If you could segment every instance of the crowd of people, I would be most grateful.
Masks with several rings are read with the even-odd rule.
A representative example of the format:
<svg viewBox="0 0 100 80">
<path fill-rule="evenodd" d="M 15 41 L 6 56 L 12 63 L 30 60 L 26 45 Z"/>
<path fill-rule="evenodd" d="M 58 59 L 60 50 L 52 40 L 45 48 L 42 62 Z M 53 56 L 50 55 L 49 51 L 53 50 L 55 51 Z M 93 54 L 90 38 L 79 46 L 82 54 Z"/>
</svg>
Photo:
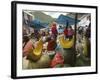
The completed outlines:
<svg viewBox="0 0 100 80">
<path fill-rule="evenodd" d="M 79 26 L 77 30 L 77 34 L 76 47 L 76 53 L 79 60 L 80 61 L 80 64 L 77 64 L 80 66 L 81 63 L 82 66 L 89 65 L 87 66 L 91 65 L 91 23 L 88 24 L 90 25 L 83 26 Z M 79 59 L 80 57 L 81 59 L 82 60 Z"/>
<path fill-rule="evenodd" d="M 48 62 L 44 64 L 48 64 L 48 66 L 44 66 L 47 67 L 53 67 L 57 64 L 64 64 L 64 60 L 62 55 L 58 53 L 60 52 L 56 51 L 56 49 L 58 46 L 58 37 L 62 35 L 64 35 L 64 39 L 66 40 L 66 39 L 70 41 L 73 37 L 75 34 L 75 32 L 73 28 L 72 30 L 72 26 L 64 26 L 66 27 L 59 26 L 59 28 L 57 28 L 57 23 L 53 22 L 49 28 L 49 29 L 46 30 L 45 28 L 44 30 L 38 29 L 40 30 L 34 29 L 33 32 L 28 31 L 26 28 L 23 28 L 23 57 L 26 57 L 26 59 L 32 62 L 30 58 L 29 59 L 29 54 L 33 52 L 33 50 L 36 48 L 37 44 L 37 43 L 41 38 L 43 43 L 43 48 L 41 52 L 43 54 L 41 55 L 48 54 L 49 54 L 50 58 L 50 60 L 47 60 Z M 86 29 L 85 31 L 84 28 L 80 26 L 79 28 L 78 26 L 77 33 L 77 40 L 78 44 L 77 42 L 76 47 L 77 54 L 83 54 L 83 50 L 84 52 L 82 42 L 84 42 L 84 38 L 86 40 L 87 44 L 86 43 L 87 49 L 87 53 L 86 53 L 89 58 L 90 56 L 90 46 L 91 30 L 90 32 L 91 28 L 91 24 L 88 25 L 90 26 L 85 27 Z M 55 54 L 51 56 L 53 57 L 50 56 L 51 54 L 51 53 Z M 40 68 L 44 68 L 45 67 L 43 66 Z M 27 67 L 27 68 L 31 68 L 30 67 Z M 31 57 L 33 56 L 31 55 L 30 55 Z M 54 60 L 57 59 L 57 61 Z M 35 62 L 37 61 L 32 61 Z M 32 68 L 33 68 L 35 67 L 31 67 Z"/>
<path fill-rule="evenodd" d="M 66 26 L 65 28 L 61 26 L 60 25 L 58 29 L 57 30 L 57 25 L 54 21 L 49 28 L 49 30 L 35 30 L 35 28 L 33 32 L 31 32 L 30 36 L 29 33 L 28 34 L 27 29 L 23 28 L 23 57 L 26 57 L 24 56 L 29 57 L 27 56 L 31 53 L 32 49 L 33 51 L 34 49 L 37 45 L 37 41 L 38 42 L 40 38 L 42 38 L 43 44 L 42 54 L 43 52 L 44 54 L 47 53 L 50 55 L 53 51 L 54 53 L 58 52 L 55 50 L 58 44 L 57 40 L 58 42 L 58 36 L 63 35 L 65 36 L 65 39 L 67 39 L 71 40 L 74 34 L 74 31 L 71 26 Z"/>
</svg>

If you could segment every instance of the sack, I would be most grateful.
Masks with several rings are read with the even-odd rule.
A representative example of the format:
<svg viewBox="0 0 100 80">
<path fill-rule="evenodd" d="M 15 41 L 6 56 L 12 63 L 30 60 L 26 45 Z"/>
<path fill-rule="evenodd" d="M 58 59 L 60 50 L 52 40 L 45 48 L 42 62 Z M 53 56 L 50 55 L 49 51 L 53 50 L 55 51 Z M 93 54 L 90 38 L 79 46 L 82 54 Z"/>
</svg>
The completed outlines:
<svg viewBox="0 0 100 80">
<path fill-rule="evenodd" d="M 27 55 L 27 59 L 32 61 L 35 62 L 39 60 L 41 56 L 36 57 L 32 52 Z"/>
</svg>

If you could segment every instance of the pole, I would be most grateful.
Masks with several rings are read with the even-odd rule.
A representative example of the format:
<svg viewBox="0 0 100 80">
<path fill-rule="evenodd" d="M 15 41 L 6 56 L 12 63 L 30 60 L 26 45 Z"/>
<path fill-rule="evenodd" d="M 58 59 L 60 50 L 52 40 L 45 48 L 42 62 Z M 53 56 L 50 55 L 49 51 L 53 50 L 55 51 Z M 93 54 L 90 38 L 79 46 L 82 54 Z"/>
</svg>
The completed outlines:
<svg viewBox="0 0 100 80">
<path fill-rule="evenodd" d="M 74 48 L 76 48 L 76 42 L 77 38 L 76 40 L 77 30 L 77 22 L 78 18 L 77 20 L 78 16 L 78 13 L 76 13 L 75 16 L 75 26 L 74 24 L 75 28 L 74 39 Z"/>
<path fill-rule="evenodd" d="M 75 28 L 74 39 L 74 67 L 76 63 L 76 43 L 77 37 L 76 39 L 77 33 L 77 22 L 78 18 L 77 20 L 78 16 L 78 13 L 75 13 L 75 26 L 74 24 Z"/>
</svg>

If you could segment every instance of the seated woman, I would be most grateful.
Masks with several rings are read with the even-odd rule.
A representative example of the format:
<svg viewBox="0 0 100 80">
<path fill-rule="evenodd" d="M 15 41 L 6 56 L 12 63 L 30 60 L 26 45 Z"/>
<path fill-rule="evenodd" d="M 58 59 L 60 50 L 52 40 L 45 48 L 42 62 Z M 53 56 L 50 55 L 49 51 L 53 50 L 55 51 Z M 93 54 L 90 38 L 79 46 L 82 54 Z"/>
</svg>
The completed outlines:
<svg viewBox="0 0 100 80">
<path fill-rule="evenodd" d="M 36 40 L 32 38 L 35 38 L 33 37 L 34 33 L 32 33 L 30 37 L 30 38 L 26 44 L 23 48 L 23 57 L 28 55 L 34 47 L 33 45 L 35 41 Z"/>
</svg>

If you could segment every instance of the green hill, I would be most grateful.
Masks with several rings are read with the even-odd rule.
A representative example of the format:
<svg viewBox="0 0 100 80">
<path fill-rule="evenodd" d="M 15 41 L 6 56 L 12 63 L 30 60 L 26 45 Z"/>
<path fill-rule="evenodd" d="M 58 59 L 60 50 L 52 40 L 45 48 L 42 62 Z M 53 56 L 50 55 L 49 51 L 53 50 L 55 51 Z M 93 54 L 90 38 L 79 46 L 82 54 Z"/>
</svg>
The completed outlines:
<svg viewBox="0 0 100 80">
<path fill-rule="evenodd" d="M 41 21 L 46 23 L 50 23 L 54 21 L 55 21 L 55 19 L 48 15 L 47 15 L 44 13 L 40 11 L 34 11 L 36 12 L 31 12 L 31 14 L 33 14 L 35 18 L 35 19 L 39 19 Z"/>
</svg>

